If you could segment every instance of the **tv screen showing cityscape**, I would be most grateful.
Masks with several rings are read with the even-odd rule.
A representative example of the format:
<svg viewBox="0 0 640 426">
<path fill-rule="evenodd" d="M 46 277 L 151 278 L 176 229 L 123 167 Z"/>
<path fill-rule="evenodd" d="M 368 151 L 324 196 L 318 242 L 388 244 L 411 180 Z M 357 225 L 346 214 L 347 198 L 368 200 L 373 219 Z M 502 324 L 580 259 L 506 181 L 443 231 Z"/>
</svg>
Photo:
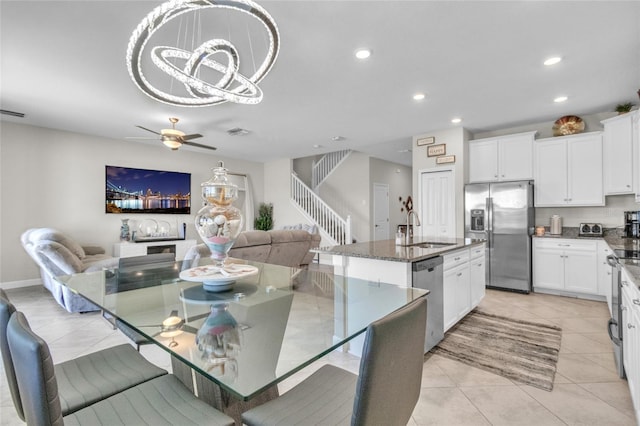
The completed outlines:
<svg viewBox="0 0 640 426">
<path fill-rule="evenodd" d="M 168 214 L 190 214 L 191 186 L 191 173 L 141 169 L 106 165 L 105 170 L 105 213 L 144 213 L 149 214 L 153 213 Z"/>
</svg>

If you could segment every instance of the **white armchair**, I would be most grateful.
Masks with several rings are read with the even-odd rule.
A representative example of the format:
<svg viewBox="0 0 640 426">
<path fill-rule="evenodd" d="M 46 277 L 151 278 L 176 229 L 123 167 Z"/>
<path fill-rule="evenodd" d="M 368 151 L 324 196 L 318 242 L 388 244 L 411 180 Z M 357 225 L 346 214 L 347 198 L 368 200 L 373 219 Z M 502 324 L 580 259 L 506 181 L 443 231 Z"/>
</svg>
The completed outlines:
<svg viewBox="0 0 640 426">
<path fill-rule="evenodd" d="M 24 248 L 40 268 L 43 285 L 50 291 L 57 302 L 69 312 L 84 312 L 100 310 L 99 308 L 81 296 L 74 293 L 54 279 L 55 276 L 100 270 L 104 268 L 114 268 L 118 266 L 118 258 L 107 255 L 103 248 L 94 246 L 82 246 L 74 240 L 61 232 L 51 228 L 33 228 L 24 232 L 21 237 L 21 241 Z"/>
</svg>

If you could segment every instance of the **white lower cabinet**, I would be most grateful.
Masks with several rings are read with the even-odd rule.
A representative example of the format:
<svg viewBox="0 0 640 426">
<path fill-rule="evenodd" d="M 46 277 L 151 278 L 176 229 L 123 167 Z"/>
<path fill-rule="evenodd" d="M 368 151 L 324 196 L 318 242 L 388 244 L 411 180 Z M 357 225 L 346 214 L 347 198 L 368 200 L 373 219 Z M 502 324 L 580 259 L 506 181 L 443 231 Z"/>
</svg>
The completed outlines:
<svg viewBox="0 0 640 426">
<path fill-rule="evenodd" d="M 571 239 L 541 238 L 534 238 L 533 269 L 533 289 L 547 289 L 570 293 L 598 295 L 598 285 L 597 242 Z"/>
<path fill-rule="evenodd" d="M 612 267 L 607 263 L 607 258 L 612 252 L 608 244 L 603 240 L 597 241 L 597 247 L 598 291 L 598 295 L 605 296 L 606 298 L 610 313 L 612 308 L 611 302 L 612 292 Z"/>
<path fill-rule="evenodd" d="M 636 416 L 636 419 L 640 419 L 640 291 L 636 285 L 632 281 L 625 277 L 626 273 L 623 269 L 623 282 L 627 282 L 622 287 L 622 316 L 623 338 L 623 358 L 625 371 Z"/>
<path fill-rule="evenodd" d="M 443 274 L 443 305 L 444 327 L 445 331 L 455 324 L 471 310 L 470 272 L 469 265 L 469 249 L 464 249 L 444 255 Z"/>
<path fill-rule="evenodd" d="M 470 289 L 471 309 L 479 305 L 479 304 L 484 297 L 486 292 L 486 281 L 485 246 L 484 245 L 471 248 L 470 253 L 469 271 L 470 273 Z"/>
</svg>

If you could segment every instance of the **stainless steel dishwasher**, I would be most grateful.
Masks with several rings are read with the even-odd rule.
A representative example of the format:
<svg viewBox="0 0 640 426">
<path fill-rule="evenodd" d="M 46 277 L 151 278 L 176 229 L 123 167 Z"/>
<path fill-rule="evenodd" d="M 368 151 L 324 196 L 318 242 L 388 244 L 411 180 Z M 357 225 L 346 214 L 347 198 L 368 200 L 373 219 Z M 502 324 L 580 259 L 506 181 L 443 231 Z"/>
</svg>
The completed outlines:
<svg viewBox="0 0 640 426">
<path fill-rule="evenodd" d="M 429 290 L 430 292 L 427 296 L 427 323 L 425 343 L 425 353 L 435 346 L 443 339 L 444 335 L 443 298 L 443 258 L 440 256 L 430 258 L 412 263 L 412 283 L 413 287 Z"/>
</svg>

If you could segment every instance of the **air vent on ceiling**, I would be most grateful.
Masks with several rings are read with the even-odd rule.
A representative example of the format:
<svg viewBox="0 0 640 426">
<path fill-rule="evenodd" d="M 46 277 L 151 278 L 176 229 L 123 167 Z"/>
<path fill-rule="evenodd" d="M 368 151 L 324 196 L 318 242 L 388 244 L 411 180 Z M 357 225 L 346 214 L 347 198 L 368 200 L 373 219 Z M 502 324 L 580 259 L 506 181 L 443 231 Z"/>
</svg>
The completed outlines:
<svg viewBox="0 0 640 426">
<path fill-rule="evenodd" d="M 1 109 L 0 110 L 0 114 L 12 116 L 22 118 L 26 115 L 23 113 L 12 111 Z"/>
<path fill-rule="evenodd" d="M 229 130 L 226 132 L 231 136 L 243 136 L 248 134 L 249 132 L 248 130 L 237 127 Z"/>
</svg>

